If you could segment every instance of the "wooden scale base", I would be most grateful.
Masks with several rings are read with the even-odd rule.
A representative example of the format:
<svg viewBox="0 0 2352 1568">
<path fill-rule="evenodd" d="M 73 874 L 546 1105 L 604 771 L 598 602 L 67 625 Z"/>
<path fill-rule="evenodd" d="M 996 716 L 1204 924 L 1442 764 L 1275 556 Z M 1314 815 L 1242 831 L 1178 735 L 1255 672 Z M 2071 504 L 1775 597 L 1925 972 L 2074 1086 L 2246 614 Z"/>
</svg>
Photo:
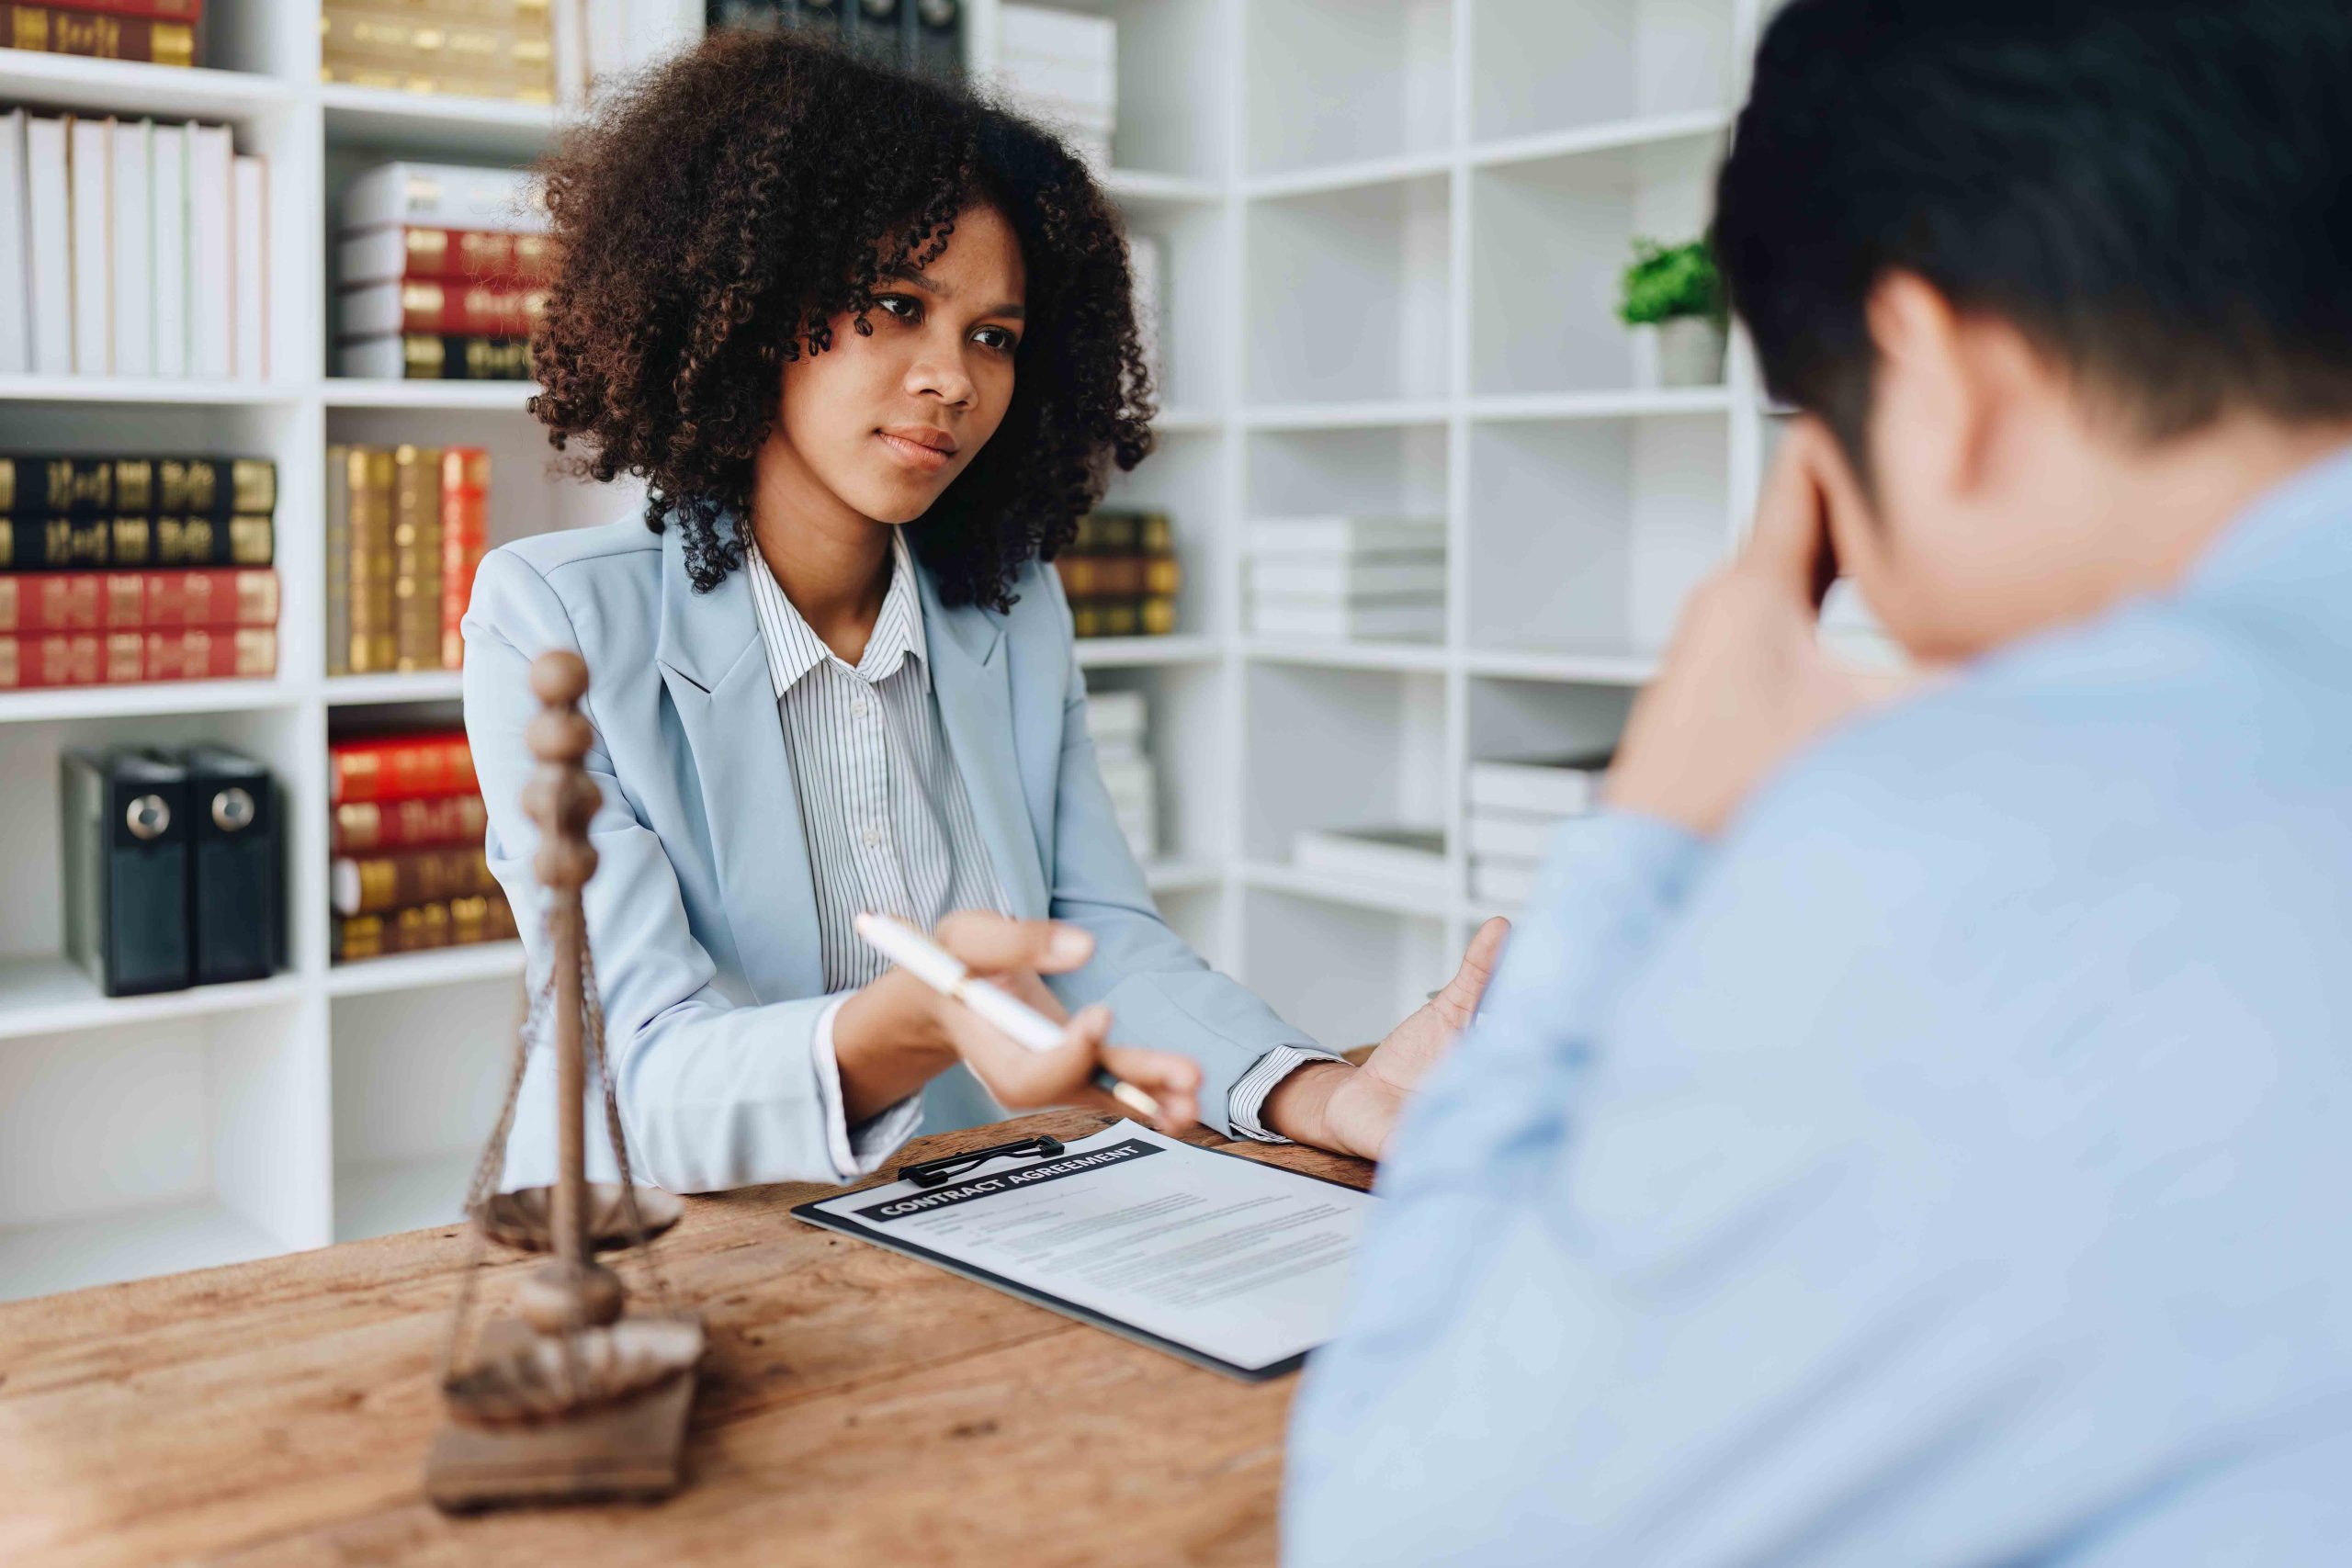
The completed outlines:
<svg viewBox="0 0 2352 1568">
<path fill-rule="evenodd" d="M 504 1506 L 617 1501 L 657 1501 L 673 1493 L 681 1484 L 683 1446 L 695 1381 L 690 1373 L 681 1373 L 633 1396 L 557 1423 L 490 1427 L 445 1421 L 429 1450 L 425 1469 L 425 1493 L 435 1506 L 455 1514 Z M 503 1319 L 483 1328 L 483 1349 L 493 1352 L 532 1336 L 527 1325 Z"/>
</svg>

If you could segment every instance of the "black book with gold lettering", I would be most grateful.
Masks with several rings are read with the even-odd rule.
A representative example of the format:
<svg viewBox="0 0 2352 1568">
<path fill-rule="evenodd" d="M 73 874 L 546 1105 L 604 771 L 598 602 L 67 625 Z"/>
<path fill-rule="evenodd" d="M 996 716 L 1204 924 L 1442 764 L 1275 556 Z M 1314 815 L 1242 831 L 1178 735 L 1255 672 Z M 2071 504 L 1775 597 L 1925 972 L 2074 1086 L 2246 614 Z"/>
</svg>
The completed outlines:
<svg viewBox="0 0 2352 1568">
<path fill-rule="evenodd" d="M 0 456 L 0 515 L 17 517 L 125 515 L 197 515 L 216 517 L 275 512 L 277 466 L 270 459 L 210 457 Z"/>
<path fill-rule="evenodd" d="M 270 566 L 274 558 L 274 523 L 269 513 L 237 513 L 227 515 L 65 514 L 0 516 L 0 571 Z"/>
</svg>

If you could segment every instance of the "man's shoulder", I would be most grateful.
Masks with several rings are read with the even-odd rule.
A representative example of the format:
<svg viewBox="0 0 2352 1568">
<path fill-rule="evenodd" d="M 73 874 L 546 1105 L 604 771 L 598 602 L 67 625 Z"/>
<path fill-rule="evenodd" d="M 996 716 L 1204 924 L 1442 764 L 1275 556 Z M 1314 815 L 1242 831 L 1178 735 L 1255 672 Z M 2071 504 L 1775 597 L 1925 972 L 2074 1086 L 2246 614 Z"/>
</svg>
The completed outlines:
<svg viewBox="0 0 2352 1568">
<path fill-rule="evenodd" d="M 2352 693 L 2281 655 L 2278 647 L 2179 600 L 2143 600 L 2075 628 L 2031 639 L 1983 660 L 1890 708 L 1850 724 L 1807 751 L 1758 795 L 1736 828 L 1735 840 L 1829 832 L 1867 845 L 1986 849 L 2097 835 L 2181 840 L 2225 821 L 2352 790 Z"/>
</svg>

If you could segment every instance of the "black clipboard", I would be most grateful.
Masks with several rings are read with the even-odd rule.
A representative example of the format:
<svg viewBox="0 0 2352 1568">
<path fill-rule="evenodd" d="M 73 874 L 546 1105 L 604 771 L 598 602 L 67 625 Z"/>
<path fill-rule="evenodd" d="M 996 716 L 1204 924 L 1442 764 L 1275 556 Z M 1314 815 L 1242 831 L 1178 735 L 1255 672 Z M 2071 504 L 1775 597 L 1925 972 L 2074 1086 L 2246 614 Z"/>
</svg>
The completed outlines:
<svg viewBox="0 0 2352 1568">
<path fill-rule="evenodd" d="M 915 1258 L 1071 1319 L 1083 1323 L 1244 1383 L 1266 1382 L 1290 1374 L 1302 1368 L 1313 1349 L 1297 1352 L 1260 1367 L 1244 1366 L 1206 1353 L 1100 1311 L 938 1252 L 880 1229 L 821 1209 L 820 1204 L 836 1203 L 854 1193 L 838 1193 L 795 1206 L 789 1213 L 800 1221 Z M 1244 1161 L 1280 1174 L 1362 1194 L 1349 1184 L 1259 1161 Z M 1186 1152 L 1244 1159 L 1229 1151 L 1184 1145 Z M 1155 1152 L 1162 1152 L 1157 1145 L 1147 1145 Z"/>
</svg>

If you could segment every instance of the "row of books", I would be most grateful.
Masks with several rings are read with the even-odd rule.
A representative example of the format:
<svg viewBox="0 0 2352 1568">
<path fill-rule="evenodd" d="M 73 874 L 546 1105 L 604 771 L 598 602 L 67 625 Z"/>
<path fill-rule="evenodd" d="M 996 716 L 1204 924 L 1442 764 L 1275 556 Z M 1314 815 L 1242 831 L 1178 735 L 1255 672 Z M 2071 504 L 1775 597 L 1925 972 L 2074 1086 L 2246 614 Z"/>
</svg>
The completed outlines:
<svg viewBox="0 0 2352 1568">
<path fill-rule="evenodd" d="M 37 3 L 0 0 L 0 46 L 44 52 L 187 67 L 196 63 L 203 0 L 40 0 Z"/>
<path fill-rule="evenodd" d="M 1430 518 L 1381 518 L 1337 515 L 1260 520 L 1245 530 L 1244 547 L 1250 630 L 1261 636 L 1325 639 L 1375 638 L 1437 639 L 1444 635 L 1444 523 Z"/>
<path fill-rule="evenodd" d="M 0 690 L 230 677 L 267 677 L 276 671 L 279 585 L 273 568 L 277 472 L 266 458 L 0 456 Z"/>
<path fill-rule="evenodd" d="M 324 0 L 320 20 L 322 81 L 394 90 L 552 105 L 557 96 L 553 22 L 548 0 Z"/>
<path fill-rule="evenodd" d="M 1148 863 L 1157 855 L 1159 840 L 1159 806 L 1156 773 L 1149 757 L 1149 716 L 1146 694 L 1137 689 L 1090 693 L 1086 705 L 1086 724 L 1094 746 L 1100 773 L 1113 804 L 1119 827 L 1137 861 Z"/>
<path fill-rule="evenodd" d="M 268 217 L 265 160 L 236 152 L 229 127 L 71 116 L 46 117 L 17 108 L 0 113 L 0 373 L 260 379 L 270 372 Z"/>
<path fill-rule="evenodd" d="M 334 675 L 461 668 L 463 660 L 461 624 L 487 540 L 491 456 L 480 447 L 333 446 L 329 446 L 325 566 L 328 674 Z"/>
<path fill-rule="evenodd" d="M 708 0 L 705 14 L 708 26 L 803 31 L 836 43 L 855 56 L 895 68 L 949 77 L 961 73 L 964 62 L 965 6 L 962 0 Z"/>
<path fill-rule="evenodd" d="M 342 375 L 381 378 L 520 379 L 530 377 L 528 337 L 542 313 L 554 264 L 546 216 L 526 171 L 396 162 L 377 166 L 351 181 L 341 200 L 337 313 L 338 365 Z"/>
<path fill-rule="evenodd" d="M 429 730 L 341 739 L 330 743 L 332 954 L 336 962 L 513 938 L 516 930 L 512 911 L 488 868 L 484 852 L 486 813 L 474 775 L 469 747 L 462 731 Z"/>
<path fill-rule="evenodd" d="M 1057 556 L 1054 563 L 1071 609 L 1076 635 L 1080 637 L 1167 635 L 1175 631 L 1176 595 L 1182 585 L 1182 567 L 1174 553 L 1171 525 L 1165 513 L 1099 508 L 1080 520 L 1072 542 Z"/>
<path fill-rule="evenodd" d="M 62 946 L 67 960 L 88 975 L 105 996 L 119 996 L 266 977 L 284 963 L 283 827 L 276 782 L 261 762 L 226 748 L 199 744 L 168 750 L 141 747 L 69 750 L 61 756 Z"/>
<path fill-rule="evenodd" d="M 694 0 L 325 0 L 322 17 L 322 80 L 413 93 L 480 97 L 534 104 L 584 104 L 597 83 L 623 78 L 689 39 Z"/>
</svg>

